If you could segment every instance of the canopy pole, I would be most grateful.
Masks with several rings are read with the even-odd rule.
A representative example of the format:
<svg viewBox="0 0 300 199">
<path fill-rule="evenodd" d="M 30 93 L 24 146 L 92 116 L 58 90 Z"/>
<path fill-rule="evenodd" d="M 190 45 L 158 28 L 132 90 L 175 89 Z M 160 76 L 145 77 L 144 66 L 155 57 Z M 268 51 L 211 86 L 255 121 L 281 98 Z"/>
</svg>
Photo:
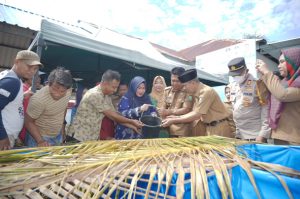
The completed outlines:
<svg viewBox="0 0 300 199">
<path fill-rule="evenodd" d="M 41 32 L 38 32 L 36 36 L 28 48 L 28 50 L 32 50 L 32 49 L 36 44 L 37 48 L 36 53 L 38 54 L 41 59 L 42 51 L 42 47 L 44 42 Z M 34 76 L 33 76 L 32 80 L 31 91 L 35 93 L 37 88 L 36 87 L 36 82 L 35 84 L 37 77 L 38 79 L 39 73 L 39 72 L 38 70 Z"/>
</svg>

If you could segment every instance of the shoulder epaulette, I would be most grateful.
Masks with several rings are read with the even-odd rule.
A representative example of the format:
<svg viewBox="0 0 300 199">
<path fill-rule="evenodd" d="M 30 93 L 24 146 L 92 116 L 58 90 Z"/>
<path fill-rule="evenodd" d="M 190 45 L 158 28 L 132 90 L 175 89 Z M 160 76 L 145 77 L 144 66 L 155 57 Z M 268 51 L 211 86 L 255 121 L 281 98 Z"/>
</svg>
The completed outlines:
<svg viewBox="0 0 300 199">
<path fill-rule="evenodd" d="M 165 88 L 165 92 L 167 90 L 169 90 L 173 87 L 169 86 Z"/>
</svg>

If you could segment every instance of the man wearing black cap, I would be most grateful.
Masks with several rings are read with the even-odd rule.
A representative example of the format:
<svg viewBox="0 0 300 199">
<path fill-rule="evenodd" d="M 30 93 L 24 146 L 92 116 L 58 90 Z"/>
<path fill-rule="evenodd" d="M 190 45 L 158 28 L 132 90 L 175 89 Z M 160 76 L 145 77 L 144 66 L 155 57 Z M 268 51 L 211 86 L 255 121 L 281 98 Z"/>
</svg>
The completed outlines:
<svg viewBox="0 0 300 199">
<path fill-rule="evenodd" d="M 179 78 L 180 82 L 184 84 L 187 92 L 195 97 L 195 101 L 194 103 L 193 110 L 187 114 L 176 117 L 166 118 L 162 123 L 163 126 L 168 126 L 174 123 L 193 123 L 193 130 L 196 129 L 200 121 L 206 124 L 206 135 L 213 135 L 218 135 L 226 137 L 232 137 L 232 131 L 228 123 L 228 119 L 229 113 L 218 95 L 215 90 L 208 86 L 200 82 L 197 77 L 197 73 L 196 69 L 191 69 L 184 72 Z M 201 135 L 205 135 L 200 132 L 195 132 L 195 134 Z"/>
<path fill-rule="evenodd" d="M 193 102 L 193 97 L 189 95 L 185 92 L 183 88 L 184 88 L 183 84 L 179 81 L 178 77 L 184 73 L 185 69 L 182 67 L 176 67 L 171 70 L 171 86 L 166 88 L 165 87 L 164 96 L 164 100 L 163 107 L 158 110 L 159 114 L 162 118 L 166 118 L 168 116 L 177 116 L 185 114 L 191 111 L 192 110 Z M 170 137 L 177 137 L 190 136 L 191 129 L 191 125 L 189 124 L 174 124 L 170 125 L 169 130 Z"/>
<path fill-rule="evenodd" d="M 230 84 L 230 100 L 233 105 L 233 118 L 235 122 L 236 126 L 236 138 L 252 141 L 264 142 L 269 137 L 270 131 L 267 114 L 268 112 L 268 107 L 266 104 L 266 100 L 264 96 L 267 91 L 266 89 L 263 89 L 263 85 L 261 81 L 256 81 L 252 75 L 248 71 L 245 61 L 244 57 L 238 57 L 231 60 L 228 64 L 229 72 L 229 76 L 233 77 L 234 82 Z"/>
</svg>

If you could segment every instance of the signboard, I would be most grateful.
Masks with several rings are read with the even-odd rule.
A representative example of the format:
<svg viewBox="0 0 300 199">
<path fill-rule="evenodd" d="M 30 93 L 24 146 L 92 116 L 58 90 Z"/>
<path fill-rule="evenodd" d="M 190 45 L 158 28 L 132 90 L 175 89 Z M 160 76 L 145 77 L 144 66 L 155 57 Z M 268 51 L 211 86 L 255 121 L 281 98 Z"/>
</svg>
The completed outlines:
<svg viewBox="0 0 300 199">
<path fill-rule="evenodd" d="M 237 57 L 244 57 L 246 62 L 247 67 L 252 75 L 257 78 L 257 75 L 255 67 L 256 59 L 256 40 L 254 39 L 249 39 L 247 40 L 243 40 L 243 42 L 238 44 L 237 44 L 217 50 L 212 52 L 197 56 L 196 59 L 196 68 L 218 76 L 221 78 L 228 78 L 228 69 L 227 65 L 230 60 Z M 229 81 L 232 82 L 231 78 L 229 78 Z"/>
</svg>

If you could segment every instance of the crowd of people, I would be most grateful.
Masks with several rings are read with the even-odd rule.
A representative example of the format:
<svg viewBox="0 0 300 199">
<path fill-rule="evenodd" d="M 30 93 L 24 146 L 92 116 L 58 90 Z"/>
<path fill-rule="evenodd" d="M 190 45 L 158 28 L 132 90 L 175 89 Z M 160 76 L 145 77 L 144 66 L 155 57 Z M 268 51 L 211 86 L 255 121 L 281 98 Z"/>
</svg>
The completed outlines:
<svg viewBox="0 0 300 199">
<path fill-rule="evenodd" d="M 43 147 L 61 144 L 66 141 L 79 142 L 85 141 L 115 139 L 138 139 L 145 138 L 141 118 L 146 115 L 160 119 L 161 123 L 158 138 L 167 137 L 174 138 L 190 136 L 197 136 L 216 135 L 250 141 L 265 142 L 271 138 L 275 144 L 300 144 L 300 124 L 296 121 L 300 114 L 300 48 L 282 49 L 278 66 L 279 74 L 272 72 L 264 61 L 258 59 L 256 68 L 260 78 L 256 79 L 250 74 L 244 58 L 238 57 L 231 60 L 228 64 L 228 72 L 234 81 L 225 87 L 226 101 L 223 102 L 217 92 L 212 88 L 199 81 L 196 69 L 185 70 L 182 66 L 173 68 L 170 73 L 171 85 L 167 86 L 164 76 L 157 76 L 153 79 L 151 93 L 147 94 L 147 83 L 144 77 L 136 76 L 127 84 L 121 81 L 121 76 L 118 71 L 108 70 L 103 73 L 100 83 L 90 89 L 81 86 L 77 88 L 76 97 L 76 103 L 72 110 L 71 125 L 66 129 L 65 117 L 68 103 L 72 93 L 72 76 L 70 71 L 62 67 L 58 67 L 51 72 L 48 77 L 48 84 L 42 87 L 37 82 L 39 69 L 43 67 L 39 57 L 35 52 L 25 50 L 18 52 L 11 70 L 1 71 L 0 76 L 0 150 L 6 150 L 16 147 L 19 142 L 28 147 Z"/>
</svg>

